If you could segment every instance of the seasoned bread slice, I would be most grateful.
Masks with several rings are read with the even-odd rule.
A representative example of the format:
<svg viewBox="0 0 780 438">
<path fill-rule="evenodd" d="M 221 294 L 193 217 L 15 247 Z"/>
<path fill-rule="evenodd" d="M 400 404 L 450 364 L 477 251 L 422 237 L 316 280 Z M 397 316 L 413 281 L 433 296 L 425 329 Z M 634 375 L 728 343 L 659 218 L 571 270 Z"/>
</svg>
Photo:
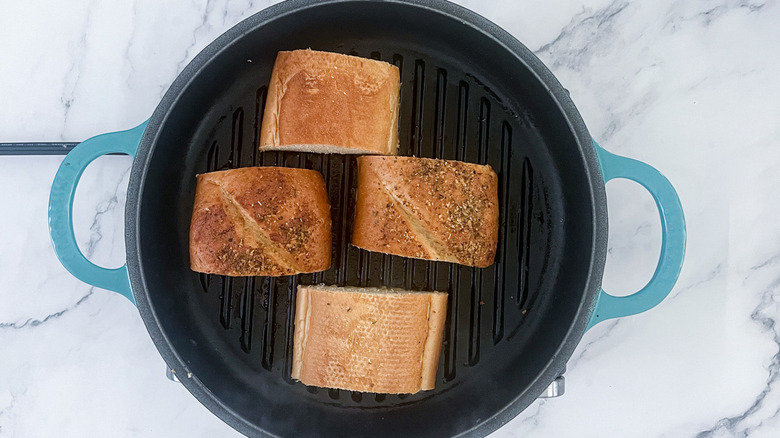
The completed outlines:
<svg viewBox="0 0 780 438">
<path fill-rule="evenodd" d="M 437 367 L 441 348 L 443 329 L 446 318 L 447 294 L 439 292 L 415 292 L 398 289 L 319 286 L 298 286 L 296 307 L 292 377 L 306 385 L 376 393 L 413 393 L 434 388 Z"/>
<path fill-rule="evenodd" d="M 397 154 L 398 144 L 398 113 L 400 86 L 399 70 L 394 65 L 380 61 L 334 53 L 309 50 L 279 51 L 273 68 L 262 122 L 259 149 L 264 150 L 280 150 L 327 153 L 356 154 Z"/>
<path fill-rule="evenodd" d="M 487 267 L 493 263 L 498 239 L 498 209 L 497 176 L 490 166 L 455 161 L 410 157 L 365 156 L 357 158 L 358 170 L 356 213 L 353 229 L 352 245 L 368 250 L 414 258 L 452 262 L 470 266 Z"/>
<path fill-rule="evenodd" d="M 323 177 L 318 171 L 278 167 L 248 167 L 198 175 L 189 237 L 191 269 L 198 272 L 235 276 L 277 276 L 320 271 L 329 269 L 331 258 L 331 227 L 330 208 Z"/>
</svg>

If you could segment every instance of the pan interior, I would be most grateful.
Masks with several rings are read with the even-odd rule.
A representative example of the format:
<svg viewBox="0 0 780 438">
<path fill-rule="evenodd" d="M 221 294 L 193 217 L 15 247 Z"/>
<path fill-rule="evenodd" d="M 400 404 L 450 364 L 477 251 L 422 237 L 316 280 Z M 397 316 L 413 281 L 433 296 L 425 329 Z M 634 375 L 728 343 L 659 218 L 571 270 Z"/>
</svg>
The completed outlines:
<svg viewBox="0 0 780 438">
<path fill-rule="evenodd" d="M 593 193 L 579 141 L 547 87 L 514 52 L 469 24 L 425 8 L 383 2 L 313 4 L 306 10 L 284 15 L 247 30 L 198 67 L 176 100 L 169 100 L 153 146 L 145 157 L 146 175 L 138 195 L 137 224 L 138 266 L 144 277 L 146 300 L 167 343 L 191 374 L 201 401 L 242 432 L 289 436 L 342 435 L 405 436 L 409 434 L 454 435 L 471 430 L 504 411 L 489 428 L 495 428 L 528 405 L 548 382 L 541 381 L 572 354 L 562 350 L 585 299 L 593 255 L 594 219 Z M 257 151 L 268 82 L 277 51 L 310 48 L 379 59 L 395 64 L 401 71 L 400 154 L 491 164 L 499 176 L 500 230 L 496 264 L 484 269 L 401 258 L 359 250 L 349 244 L 355 196 L 356 161 L 354 156 Z M 290 379 L 295 287 L 302 284 L 342 285 L 449 291 L 448 317 L 435 390 L 410 395 L 382 395 L 307 387 Z M 235 278 L 196 274 L 189 269 L 188 231 L 197 173 L 244 166 L 286 166 L 319 170 L 326 178 L 333 216 L 333 263 L 327 272 L 279 278 Z"/>
</svg>

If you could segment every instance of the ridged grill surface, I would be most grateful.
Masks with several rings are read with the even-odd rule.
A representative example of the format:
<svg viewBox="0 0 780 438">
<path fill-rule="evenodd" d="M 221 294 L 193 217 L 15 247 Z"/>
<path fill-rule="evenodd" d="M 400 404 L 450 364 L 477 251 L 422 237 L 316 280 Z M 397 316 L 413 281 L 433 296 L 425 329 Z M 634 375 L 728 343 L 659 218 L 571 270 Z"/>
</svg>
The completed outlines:
<svg viewBox="0 0 780 438">
<path fill-rule="evenodd" d="M 197 173 L 247 166 L 282 166 L 312 169 L 322 172 L 328 187 L 333 224 L 332 267 L 324 272 L 279 278 L 263 277 L 235 278 L 201 274 L 203 292 L 211 297 L 214 324 L 220 324 L 239 345 L 247 357 L 278 378 L 298 386 L 290 377 L 292 361 L 295 302 L 297 284 L 321 284 L 344 286 L 385 286 L 416 290 L 449 291 L 448 313 L 435 391 L 410 396 L 359 393 L 306 387 L 306 393 L 327 403 L 366 408 L 413 402 L 445 389 L 491 354 L 491 348 L 502 341 L 519 327 L 534 301 L 534 273 L 544 267 L 534 267 L 530 251 L 532 237 L 545 241 L 547 236 L 532 236 L 532 232 L 544 233 L 543 228 L 533 226 L 533 221 L 545 221 L 546 210 L 533 202 L 542 196 L 530 159 L 523 155 L 523 145 L 513 144 L 513 127 L 528 122 L 503 106 L 493 93 L 472 76 L 447 70 L 413 55 L 350 52 L 355 55 L 393 62 L 401 71 L 400 154 L 434 158 L 452 159 L 491 165 L 499 176 L 499 241 L 495 265 L 482 269 L 367 252 L 350 245 L 356 186 L 356 156 L 271 151 L 261 153 L 257 148 L 267 90 L 265 86 L 258 88 L 253 96 L 224 115 L 209 137 L 206 166 Z M 507 260 L 518 260 L 520 265 L 507 265 Z"/>
</svg>

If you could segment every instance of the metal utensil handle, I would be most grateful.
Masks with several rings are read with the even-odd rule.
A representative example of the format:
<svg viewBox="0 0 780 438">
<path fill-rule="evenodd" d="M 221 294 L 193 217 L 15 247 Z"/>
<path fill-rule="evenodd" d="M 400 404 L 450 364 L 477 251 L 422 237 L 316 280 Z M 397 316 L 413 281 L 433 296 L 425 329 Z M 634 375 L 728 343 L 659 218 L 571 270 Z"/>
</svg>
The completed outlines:
<svg viewBox="0 0 780 438">
<path fill-rule="evenodd" d="M 126 265 L 113 269 L 102 268 L 89 261 L 83 254 L 78 247 L 73 229 L 73 202 L 77 185 L 86 167 L 94 160 L 103 155 L 114 153 L 121 153 L 134 157 L 147 123 L 147 121 L 130 130 L 104 134 L 89 139 L 79 144 L 65 157 L 55 176 L 50 194 L 48 214 L 49 218 L 49 230 L 55 252 L 62 265 L 73 275 L 80 280 L 91 285 L 120 293 L 135 304 L 131 288 Z"/>
<path fill-rule="evenodd" d="M 66 155 L 79 143 L 67 142 L 16 142 L 14 143 L 0 143 L 0 156 L 7 155 Z"/>
<path fill-rule="evenodd" d="M 604 320 L 637 314 L 653 308 L 666 298 L 675 284 L 682 268 L 686 243 L 686 228 L 684 216 L 679 197 L 671 183 L 657 170 L 642 162 L 612 154 L 603 149 L 594 141 L 594 145 L 600 162 L 605 182 L 617 178 L 625 178 L 636 182 L 643 186 L 654 198 L 660 216 L 662 236 L 660 257 L 653 276 L 649 282 L 636 293 L 621 297 L 611 295 L 601 290 L 590 320 L 588 328 Z"/>
</svg>

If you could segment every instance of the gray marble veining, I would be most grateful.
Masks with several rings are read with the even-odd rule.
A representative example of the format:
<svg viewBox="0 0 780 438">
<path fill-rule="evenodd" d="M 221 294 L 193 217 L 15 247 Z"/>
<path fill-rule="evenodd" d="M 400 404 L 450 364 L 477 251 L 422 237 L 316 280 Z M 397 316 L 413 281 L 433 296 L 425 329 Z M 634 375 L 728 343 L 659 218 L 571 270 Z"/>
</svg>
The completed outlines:
<svg viewBox="0 0 780 438">
<path fill-rule="evenodd" d="M 780 229 L 774 221 L 780 211 L 776 188 L 780 183 L 780 66 L 780 4 L 775 1 L 630 1 L 596 0 L 588 2 L 492 1 L 460 0 L 505 28 L 536 53 L 570 92 L 594 138 L 611 151 L 643 160 L 664 171 L 680 193 L 689 225 L 688 257 L 678 285 L 666 301 L 646 314 L 600 324 L 586 334 L 568 365 L 566 394 L 560 398 L 538 401 L 492 436 L 775 437 L 780 429 L 780 328 Z M 238 436 L 181 387 L 165 379 L 164 365 L 133 306 L 120 296 L 82 284 L 61 267 L 51 249 L 46 226 L 48 192 L 61 157 L 0 157 L 0 279 L 0 436 Z M 242 19 L 275 2 L 214 0 L 175 4 L 145 0 L 110 2 L 78 0 L 67 2 L 6 2 L 0 15 L 0 141 L 77 141 L 96 134 L 132 127 L 149 116 L 171 82 L 203 47 Z M 649 279 L 659 252 L 660 229 L 652 200 L 630 184 L 608 184 L 610 239 L 604 287 L 616 295 L 638 289 Z M 124 263 L 123 206 L 131 161 L 125 157 L 107 157 L 90 166 L 78 191 L 75 222 L 80 247 L 93 261 L 112 267 Z"/>
</svg>

